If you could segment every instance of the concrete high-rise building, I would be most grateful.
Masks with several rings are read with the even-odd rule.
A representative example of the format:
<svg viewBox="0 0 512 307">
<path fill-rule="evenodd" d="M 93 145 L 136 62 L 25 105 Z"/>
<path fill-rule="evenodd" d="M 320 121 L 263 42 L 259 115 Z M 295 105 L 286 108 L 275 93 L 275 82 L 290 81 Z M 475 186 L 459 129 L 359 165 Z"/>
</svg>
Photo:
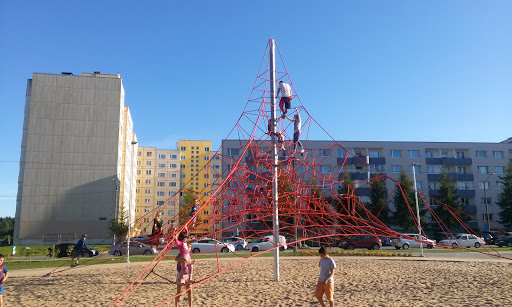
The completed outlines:
<svg viewBox="0 0 512 307">
<path fill-rule="evenodd" d="M 161 211 L 164 224 L 168 224 L 173 220 L 175 215 L 179 212 L 179 195 L 172 199 L 169 198 L 177 194 L 180 187 L 180 150 L 164 150 L 153 147 L 138 147 L 136 190 L 136 200 L 135 219 L 142 225 L 141 234 L 146 235 L 151 233 L 154 214 L 150 215 L 151 212 L 156 212 L 156 210 Z M 169 203 L 164 208 L 164 204 L 168 199 Z"/>
<path fill-rule="evenodd" d="M 119 75 L 104 75 L 97 72 L 77 77 L 67 72 L 61 75 L 34 73 L 33 78 L 28 80 L 21 152 L 19 181 L 15 221 L 14 244 L 40 244 L 43 239 L 47 243 L 54 243 L 59 240 L 74 241 L 75 237 L 87 232 L 90 241 L 97 242 L 110 237 L 107 225 L 110 219 L 116 216 L 119 209 L 119 202 L 124 203 L 126 211 L 131 198 L 133 203 L 135 199 L 134 194 L 130 195 L 130 185 L 134 185 L 136 164 L 134 163 L 136 146 L 131 143 L 136 141 L 130 111 L 124 105 L 124 89 Z"/>
<path fill-rule="evenodd" d="M 362 201 L 369 202 L 368 190 L 365 186 L 369 176 L 377 170 L 396 180 L 403 169 L 412 178 L 412 163 L 416 164 L 415 169 L 417 181 L 417 187 L 420 192 L 433 198 L 439 195 L 439 181 L 441 170 L 445 169 L 449 178 L 453 180 L 456 190 L 456 194 L 464 205 L 464 211 L 481 221 L 472 220 L 467 223 L 472 229 L 486 230 L 486 225 L 482 221 L 487 221 L 486 210 L 488 206 L 490 224 L 500 227 L 499 218 L 500 208 L 495 204 L 502 187 L 499 177 L 503 175 L 505 167 L 512 155 L 512 138 L 499 143 L 453 142 L 391 142 L 359 141 L 340 141 L 336 143 L 332 141 L 302 141 L 310 157 L 316 157 L 314 167 L 325 176 L 324 188 L 337 189 L 331 183 L 339 184 L 342 178 L 336 178 L 337 174 L 343 174 L 346 169 L 356 186 L 362 184 L 355 194 L 362 196 Z M 231 161 L 236 161 L 240 157 L 241 149 L 247 142 L 238 140 L 224 140 L 222 149 L 223 163 L 224 167 L 229 167 Z M 387 189 L 389 195 L 393 192 L 394 183 L 387 179 Z M 347 150 L 358 157 L 347 155 L 346 151 L 336 144 L 341 144 Z M 270 149 L 269 145 L 262 142 L 260 146 L 266 150 Z M 233 223 L 225 222 L 223 228 L 232 227 Z M 244 159 L 241 164 L 250 163 L 251 159 Z M 307 170 L 301 166 L 298 171 L 302 173 Z M 394 205 L 390 201 L 390 207 L 394 210 Z M 371 168 L 366 165 L 367 157 Z M 344 163 L 345 170 L 340 170 Z"/>
</svg>

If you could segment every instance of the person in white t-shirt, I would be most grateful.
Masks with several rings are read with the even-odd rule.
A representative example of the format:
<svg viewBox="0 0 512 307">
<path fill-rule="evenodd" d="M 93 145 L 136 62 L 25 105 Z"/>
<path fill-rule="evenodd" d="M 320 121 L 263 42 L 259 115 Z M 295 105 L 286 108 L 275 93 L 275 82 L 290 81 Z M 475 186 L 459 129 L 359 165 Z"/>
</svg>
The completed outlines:
<svg viewBox="0 0 512 307">
<path fill-rule="evenodd" d="M 321 306 L 325 307 L 325 304 L 323 300 L 323 295 L 325 294 L 330 307 L 334 307 L 334 273 L 336 268 L 336 264 L 334 260 L 329 256 L 324 246 L 319 249 L 320 260 L 319 262 L 320 272 L 315 291 L 315 296 L 320 304 Z"/>
<path fill-rule="evenodd" d="M 295 116 L 294 114 L 294 119 L 290 119 L 289 117 L 285 117 L 288 119 L 293 122 L 294 122 L 294 133 L 293 137 L 294 151 L 295 153 L 297 151 L 297 147 L 300 146 L 300 150 L 297 152 L 302 153 L 305 151 L 302 144 L 299 139 L 300 139 L 301 129 L 301 119 L 300 114 L 297 108 L 295 108 L 296 112 Z"/>
<path fill-rule="evenodd" d="M 282 114 L 282 118 L 286 117 L 287 110 L 290 109 L 291 105 L 292 96 L 292 92 L 291 88 L 289 84 L 282 81 L 280 81 L 276 97 L 276 99 L 281 92 L 281 98 L 279 104 L 280 109 Z"/>
</svg>

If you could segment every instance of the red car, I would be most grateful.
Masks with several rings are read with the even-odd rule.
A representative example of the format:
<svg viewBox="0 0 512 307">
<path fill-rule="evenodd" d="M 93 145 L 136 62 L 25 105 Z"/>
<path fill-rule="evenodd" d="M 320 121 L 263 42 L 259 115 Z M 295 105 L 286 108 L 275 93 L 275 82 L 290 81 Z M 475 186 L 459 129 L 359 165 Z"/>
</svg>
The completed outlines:
<svg viewBox="0 0 512 307">
<path fill-rule="evenodd" d="M 358 236 L 351 236 L 340 240 L 337 245 L 340 248 L 352 250 L 356 248 L 366 248 L 370 250 L 379 250 L 382 245 L 381 241 L 378 237 L 369 235 L 362 235 Z"/>
</svg>

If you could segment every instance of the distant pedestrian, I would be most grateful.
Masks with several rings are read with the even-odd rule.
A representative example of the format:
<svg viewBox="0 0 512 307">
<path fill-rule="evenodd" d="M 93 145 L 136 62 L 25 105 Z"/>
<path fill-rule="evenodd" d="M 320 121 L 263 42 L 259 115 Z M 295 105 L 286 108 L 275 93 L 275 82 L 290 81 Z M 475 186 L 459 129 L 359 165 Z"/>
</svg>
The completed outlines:
<svg viewBox="0 0 512 307">
<path fill-rule="evenodd" d="M 86 233 L 82 234 L 81 239 L 77 242 L 72 251 L 71 254 L 72 259 L 71 260 L 71 267 L 77 266 L 79 264 L 79 260 L 83 251 L 88 251 L 89 249 L 86 244 L 85 241 L 88 237 Z M 73 263 L 75 258 L 77 258 L 77 259 L 76 263 Z"/>
<path fill-rule="evenodd" d="M 279 104 L 280 109 L 282 114 L 280 117 L 285 118 L 288 109 L 290 109 L 291 105 L 292 96 L 292 92 L 291 88 L 289 84 L 282 81 L 279 82 L 278 90 L 276 94 L 276 99 L 281 93 L 281 98 Z"/>
<path fill-rule="evenodd" d="M 7 280 L 9 274 L 7 268 L 3 263 L 5 259 L 4 255 L 0 254 L 0 307 L 4 306 L 3 305 L 3 298 L 5 281 Z"/>
<path fill-rule="evenodd" d="M 335 261 L 329 256 L 325 247 L 320 247 L 319 252 L 321 258 L 319 262 L 320 272 L 315 292 L 315 296 L 319 302 L 322 307 L 326 307 L 325 306 L 323 299 L 324 292 L 327 299 L 330 307 L 334 307 L 334 302 L 333 298 L 334 294 L 334 278 L 333 278 L 336 267 Z"/>
</svg>

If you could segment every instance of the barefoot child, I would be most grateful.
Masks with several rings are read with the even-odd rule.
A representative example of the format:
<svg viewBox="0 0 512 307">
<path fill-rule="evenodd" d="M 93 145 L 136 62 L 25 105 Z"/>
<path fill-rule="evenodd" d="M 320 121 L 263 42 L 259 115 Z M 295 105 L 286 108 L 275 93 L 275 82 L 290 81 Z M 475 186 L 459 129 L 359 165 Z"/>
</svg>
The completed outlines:
<svg viewBox="0 0 512 307">
<path fill-rule="evenodd" d="M 322 247 L 318 250 L 321 258 L 319 264 L 320 269 L 320 273 L 317 284 L 315 292 L 315 296 L 319 302 L 322 307 L 326 307 L 325 306 L 323 299 L 324 292 L 330 305 L 328 306 L 334 307 L 333 293 L 334 295 L 334 280 L 333 278 L 336 267 L 334 260 L 330 258 L 325 247 Z"/>
<path fill-rule="evenodd" d="M 5 259 L 4 255 L 0 254 L 0 307 L 3 306 L 3 300 L 4 286 L 5 282 L 7 279 L 9 274 L 7 268 L 3 263 Z"/>
</svg>

